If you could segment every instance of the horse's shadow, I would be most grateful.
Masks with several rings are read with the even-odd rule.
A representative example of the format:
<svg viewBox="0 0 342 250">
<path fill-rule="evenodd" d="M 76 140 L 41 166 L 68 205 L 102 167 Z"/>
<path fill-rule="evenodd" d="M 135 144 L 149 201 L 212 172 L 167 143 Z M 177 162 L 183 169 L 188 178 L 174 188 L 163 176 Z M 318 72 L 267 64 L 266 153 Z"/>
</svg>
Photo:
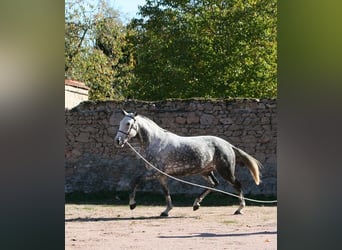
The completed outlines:
<svg viewBox="0 0 342 250">
<path fill-rule="evenodd" d="M 261 235 L 266 235 L 277 234 L 277 231 L 262 231 L 260 232 L 254 232 L 236 233 L 219 234 L 213 233 L 198 233 L 190 235 L 163 236 L 159 236 L 159 238 L 166 238 L 170 239 L 175 238 L 173 239 L 192 238 L 206 238 L 225 237 L 235 237 L 242 236 Z"/>
<path fill-rule="evenodd" d="M 124 221 L 145 220 L 163 220 L 168 219 L 191 218 L 198 218 L 195 216 L 175 216 L 169 217 L 155 216 L 151 216 L 147 217 L 145 216 L 142 216 L 138 217 L 100 217 L 96 218 L 88 217 L 80 218 L 82 217 L 75 218 L 65 219 L 65 222 L 90 222 L 113 221 Z M 209 238 L 232 237 L 246 236 L 257 235 L 268 235 L 277 234 L 277 231 L 261 231 L 259 232 L 255 232 L 233 233 L 222 234 L 210 233 L 196 233 L 188 235 L 181 235 L 159 236 L 159 238 L 177 239 L 194 238 Z"/>
<path fill-rule="evenodd" d="M 148 216 L 150 217 L 143 216 L 135 217 L 131 216 L 133 217 L 99 217 L 95 218 L 91 217 L 87 217 L 81 218 L 82 217 L 75 218 L 65 219 L 65 222 L 88 222 L 115 221 L 121 221 L 140 220 L 145 220 L 166 219 L 170 219 L 189 218 L 198 218 L 195 216 L 191 217 L 187 216 L 174 216 L 170 217 L 156 216 Z"/>
</svg>

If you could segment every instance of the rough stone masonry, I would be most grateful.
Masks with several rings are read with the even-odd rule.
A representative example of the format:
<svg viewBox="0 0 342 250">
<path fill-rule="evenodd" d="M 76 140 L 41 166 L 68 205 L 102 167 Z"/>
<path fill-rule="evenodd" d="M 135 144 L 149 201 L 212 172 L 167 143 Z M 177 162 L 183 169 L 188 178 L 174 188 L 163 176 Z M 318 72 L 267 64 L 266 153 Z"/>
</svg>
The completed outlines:
<svg viewBox="0 0 342 250">
<path fill-rule="evenodd" d="M 113 140 L 117 131 L 119 123 L 123 116 L 121 112 L 122 108 L 128 111 L 135 111 L 152 119 L 160 126 L 170 131 L 183 136 L 200 135 L 214 135 L 224 139 L 255 157 L 263 164 L 261 184 L 256 186 L 251 175 L 246 167 L 236 166 L 236 175 L 242 184 L 245 194 L 276 196 L 277 188 L 277 164 L 276 160 L 277 146 L 277 122 L 276 99 L 240 99 L 218 100 L 191 100 L 170 100 L 154 102 L 136 101 L 124 101 L 84 102 L 73 109 L 65 111 L 65 192 L 69 193 L 77 191 L 88 193 L 95 193 L 101 191 L 128 191 L 131 180 L 145 170 L 143 161 L 136 156 L 127 146 L 123 148 L 116 148 Z M 189 186 L 170 179 L 169 184 L 171 193 L 197 193 L 201 192 L 200 188 Z M 151 181 L 142 185 L 139 190 L 161 192 L 158 181 Z M 217 173 L 220 184 L 218 188 L 229 192 L 234 191 Z M 201 184 L 207 184 L 201 176 L 183 178 Z M 133 140 L 132 145 L 139 148 L 138 140 Z"/>
</svg>

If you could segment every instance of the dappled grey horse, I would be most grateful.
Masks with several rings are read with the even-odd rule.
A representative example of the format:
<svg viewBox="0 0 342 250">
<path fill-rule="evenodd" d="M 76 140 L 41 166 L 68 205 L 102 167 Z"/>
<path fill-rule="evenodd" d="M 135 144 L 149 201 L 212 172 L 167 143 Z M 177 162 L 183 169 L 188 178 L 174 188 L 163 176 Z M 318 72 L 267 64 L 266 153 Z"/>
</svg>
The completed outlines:
<svg viewBox="0 0 342 250">
<path fill-rule="evenodd" d="M 124 117 L 120 122 L 120 126 L 115 139 L 116 146 L 122 147 L 132 138 L 137 137 L 141 144 L 142 152 L 147 161 L 148 161 L 161 170 L 172 176 L 188 176 L 197 174 L 203 176 L 210 184 L 212 188 L 220 184 L 214 175 L 214 169 L 239 192 L 240 205 L 234 214 L 242 214 L 241 210 L 245 207 L 245 203 L 241 185 L 234 175 L 235 171 L 236 155 L 240 157 L 241 161 L 247 166 L 257 185 L 260 183 L 260 177 L 259 170 L 261 163 L 250 155 L 226 141 L 218 137 L 212 136 L 193 136 L 185 137 L 177 135 L 160 127 L 154 122 L 148 118 L 134 113 L 128 113 L 122 110 Z M 131 185 L 132 191 L 129 198 L 129 204 L 131 209 L 136 208 L 135 196 L 137 187 L 141 182 L 149 180 L 158 179 L 163 189 L 166 199 L 166 209 L 161 214 L 161 216 L 168 216 L 168 213 L 173 207 L 167 183 L 167 177 L 157 171 L 146 165 L 147 171 L 143 174 L 132 181 Z M 195 200 L 193 206 L 193 210 L 197 210 L 200 206 L 201 201 L 212 191 L 207 189 L 202 192 Z"/>
</svg>

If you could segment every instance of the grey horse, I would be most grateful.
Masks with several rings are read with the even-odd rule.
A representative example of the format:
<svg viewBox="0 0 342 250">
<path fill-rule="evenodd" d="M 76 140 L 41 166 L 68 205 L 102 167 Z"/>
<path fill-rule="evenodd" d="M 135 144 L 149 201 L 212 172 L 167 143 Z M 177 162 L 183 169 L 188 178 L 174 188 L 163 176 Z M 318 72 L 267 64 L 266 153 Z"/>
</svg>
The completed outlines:
<svg viewBox="0 0 342 250">
<path fill-rule="evenodd" d="M 159 126 L 149 118 L 122 110 L 124 117 L 120 122 L 120 126 L 115 138 L 116 146 L 123 147 L 130 139 L 135 137 L 139 139 L 144 157 L 148 161 L 161 170 L 172 176 L 180 176 L 201 175 L 208 181 L 211 187 L 216 187 L 219 183 L 214 174 L 214 169 L 236 189 L 239 194 L 240 204 L 234 214 L 242 214 L 242 210 L 245 206 L 245 203 L 241 184 L 234 175 L 237 155 L 248 168 L 256 184 L 259 185 L 260 181 L 260 174 L 259 170 L 262 166 L 260 162 L 242 150 L 234 146 L 228 142 L 218 137 L 212 136 L 190 136 L 186 137 L 175 134 L 164 129 Z M 166 209 L 162 212 L 160 216 L 168 216 L 169 211 L 173 208 L 171 197 L 167 184 L 167 177 L 157 171 L 146 165 L 147 171 L 143 174 L 132 181 L 131 186 L 132 189 L 130 194 L 129 201 L 130 208 L 134 209 L 136 206 L 135 196 L 138 185 L 144 181 L 158 179 L 163 189 L 166 200 Z M 207 189 L 202 192 L 195 200 L 193 206 L 194 211 L 199 208 L 201 201 L 212 191 Z"/>
</svg>

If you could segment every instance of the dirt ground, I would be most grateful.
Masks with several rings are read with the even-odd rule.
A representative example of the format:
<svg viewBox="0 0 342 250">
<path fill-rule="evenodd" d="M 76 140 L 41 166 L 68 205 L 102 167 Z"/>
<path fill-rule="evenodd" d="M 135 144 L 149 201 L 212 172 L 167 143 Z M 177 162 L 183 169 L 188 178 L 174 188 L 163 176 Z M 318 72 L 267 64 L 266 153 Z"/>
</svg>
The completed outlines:
<svg viewBox="0 0 342 250">
<path fill-rule="evenodd" d="M 198 210 L 194 212 L 191 207 L 174 207 L 168 218 L 158 216 L 165 208 L 161 206 L 139 206 L 131 211 L 128 206 L 116 205 L 82 205 L 66 204 L 65 209 L 65 249 L 99 250 L 116 249 L 213 249 L 277 249 L 277 207 L 247 206 L 243 215 L 232 215 L 238 206 L 227 206 L 207 207 L 203 206 Z"/>
</svg>

